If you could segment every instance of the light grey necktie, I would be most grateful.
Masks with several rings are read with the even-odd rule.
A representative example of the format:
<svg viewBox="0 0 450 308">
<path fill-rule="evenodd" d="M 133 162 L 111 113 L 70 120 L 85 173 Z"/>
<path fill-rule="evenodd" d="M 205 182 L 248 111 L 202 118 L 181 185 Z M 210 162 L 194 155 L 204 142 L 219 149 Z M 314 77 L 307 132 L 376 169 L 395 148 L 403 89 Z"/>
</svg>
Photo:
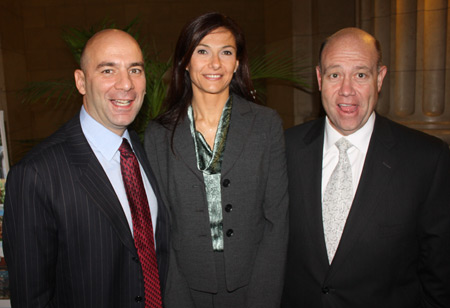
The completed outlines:
<svg viewBox="0 0 450 308">
<path fill-rule="evenodd" d="M 352 188 L 352 172 L 351 167 L 347 153 L 347 150 L 353 146 L 351 143 L 344 138 L 340 138 L 335 144 L 339 151 L 339 159 L 337 164 L 331 175 L 325 190 L 323 198 L 322 210 L 325 240 L 327 250 L 329 263 L 331 264 L 340 240 L 345 224 L 351 205 L 353 197 Z"/>
</svg>

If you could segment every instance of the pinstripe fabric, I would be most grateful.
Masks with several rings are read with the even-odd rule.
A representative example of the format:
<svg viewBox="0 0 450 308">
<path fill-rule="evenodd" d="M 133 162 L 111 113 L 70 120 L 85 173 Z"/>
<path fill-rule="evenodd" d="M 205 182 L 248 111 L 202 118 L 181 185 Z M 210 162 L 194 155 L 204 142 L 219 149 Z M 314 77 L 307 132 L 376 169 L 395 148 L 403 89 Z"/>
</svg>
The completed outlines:
<svg viewBox="0 0 450 308">
<path fill-rule="evenodd" d="M 144 288 L 141 268 L 130 230 L 121 206 L 107 177 L 83 135 L 77 115 L 57 132 L 35 148 L 18 164 L 13 167 L 8 175 L 3 232 L 5 255 L 10 275 L 11 293 L 13 307 L 62 307 L 66 308 L 103 307 L 144 307 Z M 168 219 L 157 188 L 141 146 L 133 141 L 133 146 L 158 198 L 159 208 L 156 236 L 158 261 L 162 289 L 163 289 L 167 272 Z"/>
</svg>

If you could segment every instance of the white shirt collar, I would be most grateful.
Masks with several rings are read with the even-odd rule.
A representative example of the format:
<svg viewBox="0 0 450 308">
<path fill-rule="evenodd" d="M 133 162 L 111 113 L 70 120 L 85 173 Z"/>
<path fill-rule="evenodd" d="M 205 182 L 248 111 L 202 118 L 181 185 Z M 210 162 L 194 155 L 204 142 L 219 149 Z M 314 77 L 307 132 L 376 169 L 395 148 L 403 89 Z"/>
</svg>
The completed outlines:
<svg viewBox="0 0 450 308">
<path fill-rule="evenodd" d="M 126 138 L 130 144 L 132 144 L 130 138 L 128 130 L 125 130 L 122 136 L 119 136 L 108 129 L 98 122 L 88 114 L 83 105 L 80 114 L 80 121 L 82 130 L 84 134 L 90 145 L 95 146 L 98 151 L 108 160 L 111 160 L 119 148 L 122 143 L 122 139 Z"/>
<path fill-rule="evenodd" d="M 372 112 L 372 114 L 364 125 L 364 126 L 352 134 L 345 136 L 341 135 L 330 123 L 329 117 L 326 117 L 325 131 L 324 142 L 324 153 L 328 152 L 332 148 L 335 146 L 336 141 L 343 137 L 344 137 L 356 147 L 360 151 L 366 155 L 368 148 L 371 136 L 374 128 L 375 118 L 375 112 Z"/>
</svg>

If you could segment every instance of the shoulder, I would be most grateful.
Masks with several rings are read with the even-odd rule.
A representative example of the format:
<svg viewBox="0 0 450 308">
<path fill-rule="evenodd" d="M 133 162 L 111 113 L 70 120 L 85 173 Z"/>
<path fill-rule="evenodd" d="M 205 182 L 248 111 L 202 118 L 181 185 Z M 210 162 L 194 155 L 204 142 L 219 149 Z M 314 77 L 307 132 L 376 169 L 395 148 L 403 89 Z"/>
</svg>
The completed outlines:
<svg viewBox="0 0 450 308">
<path fill-rule="evenodd" d="M 171 131 L 169 128 L 164 126 L 155 120 L 150 120 L 152 121 L 149 121 L 148 125 L 145 131 L 145 137 L 153 135 L 158 135 L 165 134 L 170 131 Z"/>
<path fill-rule="evenodd" d="M 244 115 L 251 114 L 254 118 L 258 127 L 262 127 L 266 126 L 270 127 L 276 125 L 281 125 L 282 121 L 277 111 L 271 108 L 252 102 L 246 100 L 236 95 L 233 98 L 233 109 L 232 113 L 235 112 L 239 114 Z"/>
<path fill-rule="evenodd" d="M 150 148 L 155 146 L 160 149 L 168 143 L 171 143 L 172 135 L 172 130 L 165 126 L 154 120 L 150 120 L 144 134 L 144 147 L 148 154 L 149 150 L 150 152 Z"/>
<path fill-rule="evenodd" d="M 436 137 L 398 123 L 377 114 L 377 118 L 375 124 L 373 136 L 385 142 L 389 142 L 389 135 L 392 134 L 397 146 L 413 153 L 419 154 L 423 154 L 435 151 L 439 152 L 443 149 L 448 149 L 448 145 L 442 140 Z"/>
<path fill-rule="evenodd" d="M 45 139 L 40 143 L 31 149 L 19 163 L 25 163 L 34 160 L 40 159 L 42 160 L 51 159 L 50 154 L 56 154 L 62 152 L 64 148 L 68 145 L 68 139 L 70 135 L 77 134 L 82 134 L 81 128 L 79 125 L 79 119 L 78 122 L 78 128 L 77 126 L 76 119 L 72 118 L 69 122 L 66 123 L 54 133 Z"/>
<path fill-rule="evenodd" d="M 288 128 L 285 132 L 285 136 L 287 144 L 293 142 L 297 143 L 300 141 L 307 139 L 312 139 L 323 135 L 325 122 L 324 123 L 325 118 L 323 117 L 318 119 L 313 120 Z"/>
<path fill-rule="evenodd" d="M 263 105 L 249 101 L 237 95 L 233 95 L 233 105 L 240 109 L 241 108 L 245 110 L 246 109 L 250 110 L 252 112 L 257 113 L 261 115 L 266 115 L 270 116 L 277 115 L 277 112 L 273 109 Z"/>
<path fill-rule="evenodd" d="M 69 145 L 70 141 L 70 136 L 74 136 L 74 134 L 82 134 L 81 128 L 79 128 L 79 123 L 77 130 L 76 122 L 73 118 L 54 133 L 33 148 L 17 163 L 11 168 L 10 173 L 13 174 L 18 172 L 20 174 L 26 170 L 35 170 L 36 172 L 48 174 L 52 173 L 59 167 L 63 165 L 68 166 L 68 158 L 75 148 L 80 148 L 78 144 Z"/>
</svg>

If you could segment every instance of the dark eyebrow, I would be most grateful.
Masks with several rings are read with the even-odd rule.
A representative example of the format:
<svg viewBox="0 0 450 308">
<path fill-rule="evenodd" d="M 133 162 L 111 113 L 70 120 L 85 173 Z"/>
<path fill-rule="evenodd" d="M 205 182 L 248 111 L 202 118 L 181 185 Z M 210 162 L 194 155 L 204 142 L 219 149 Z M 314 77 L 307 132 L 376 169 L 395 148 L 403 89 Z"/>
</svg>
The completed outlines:
<svg viewBox="0 0 450 308">
<path fill-rule="evenodd" d="M 132 64 L 128 67 L 133 67 L 137 66 L 144 67 L 144 62 L 133 62 L 135 63 L 130 63 Z"/>
<path fill-rule="evenodd" d="M 102 62 L 97 65 L 97 69 L 104 67 L 116 67 L 117 65 L 117 63 L 113 62 Z M 138 66 L 143 68 L 144 66 L 144 62 L 134 62 L 130 64 L 129 67 L 134 67 Z"/>
<path fill-rule="evenodd" d="M 237 48 L 235 46 L 231 45 L 224 45 L 226 46 L 222 46 L 221 49 L 230 48 L 232 48 L 236 50 Z M 202 46 L 206 47 L 211 48 L 210 46 L 206 44 L 201 44 L 201 43 L 196 46 L 199 47 L 197 46 Z"/>
<path fill-rule="evenodd" d="M 371 69 L 369 67 L 365 66 L 357 66 L 356 68 L 359 70 L 366 70 L 370 71 Z"/>
<path fill-rule="evenodd" d="M 109 66 L 113 67 L 118 65 L 117 64 L 113 62 L 102 62 L 98 64 L 97 67 L 98 68 L 100 68 Z"/>
</svg>

